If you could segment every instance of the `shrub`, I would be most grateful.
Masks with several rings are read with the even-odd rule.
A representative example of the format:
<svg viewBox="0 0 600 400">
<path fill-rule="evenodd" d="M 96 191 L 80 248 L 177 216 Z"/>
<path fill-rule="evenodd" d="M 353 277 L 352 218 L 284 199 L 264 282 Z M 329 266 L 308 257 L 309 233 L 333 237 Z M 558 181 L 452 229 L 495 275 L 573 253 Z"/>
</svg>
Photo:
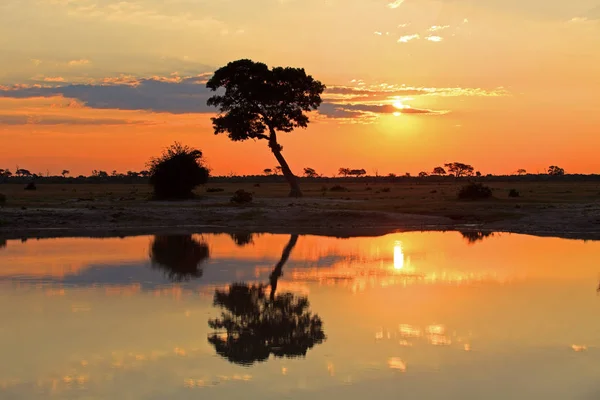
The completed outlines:
<svg viewBox="0 0 600 400">
<path fill-rule="evenodd" d="M 29 182 L 31 183 L 28 183 L 24 189 L 25 190 L 27 190 L 32 191 L 37 189 L 37 188 L 34 182 Z"/>
<path fill-rule="evenodd" d="M 5 195 L 1 193 L 0 194 L 0 205 L 2 205 L 6 203 L 7 199 L 6 195 Z"/>
<path fill-rule="evenodd" d="M 480 183 L 470 183 L 470 184 L 463 186 L 460 190 L 458 194 L 458 198 L 462 200 L 471 200 L 486 199 L 492 196 L 492 189 Z"/>
<path fill-rule="evenodd" d="M 329 191 L 338 192 L 346 192 L 350 191 L 345 187 L 340 185 L 335 185 L 329 189 L 331 190 Z"/>
<path fill-rule="evenodd" d="M 193 197 L 193 192 L 194 188 L 207 182 L 209 176 L 209 172 L 208 168 L 204 166 L 202 159 L 202 151 L 182 145 L 177 142 L 166 149 L 160 157 L 152 159 L 148 164 L 150 171 L 150 178 L 149 182 L 153 186 L 155 199 L 183 199 Z"/>
<path fill-rule="evenodd" d="M 207 193 L 211 193 L 222 192 L 225 190 L 222 188 L 207 188 L 206 191 Z"/>
<path fill-rule="evenodd" d="M 520 197 L 520 192 L 515 189 L 511 189 L 509 192 L 508 196 L 511 197 Z"/>
<path fill-rule="evenodd" d="M 253 201 L 253 194 L 242 189 L 240 189 L 235 192 L 230 201 L 238 204 L 249 203 Z"/>
</svg>

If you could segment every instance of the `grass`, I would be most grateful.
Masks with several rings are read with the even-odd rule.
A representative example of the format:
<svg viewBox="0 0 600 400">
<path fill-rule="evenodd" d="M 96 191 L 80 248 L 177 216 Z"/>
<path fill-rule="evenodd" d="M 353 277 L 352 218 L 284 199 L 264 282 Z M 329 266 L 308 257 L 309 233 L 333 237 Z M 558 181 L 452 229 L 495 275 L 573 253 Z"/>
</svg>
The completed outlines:
<svg viewBox="0 0 600 400">
<path fill-rule="evenodd" d="M 488 222 L 517 217 L 528 213 L 555 208 L 563 205 L 586 204 L 600 201 L 600 182 L 504 182 L 485 183 L 492 188 L 493 197 L 485 200 L 464 202 L 457 199 L 457 192 L 464 183 L 444 182 L 410 182 L 389 183 L 340 182 L 348 191 L 343 192 L 323 191 L 323 183 L 303 181 L 301 185 L 305 196 L 302 202 L 314 207 L 336 210 L 377 211 L 443 216 L 459 221 L 475 221 Z M 152 194 L 149 186 L 137 184 L 38 184 L 36 191 L 26 191 L 22 184 L 0 184 L 0 192 L 6 195 L 6 207 L 28 207 L 85 208 L 93 204 L 99 207 L 115 206 L 134 207 L 138 205 L 162 207 L 170 207 L 169 203 L 148 201 Z M 242 189 L 252 193 L 257 201 L 267 198 L 287 198 L 289 187 L 284 183 L 262 183 L 257 188 L 251 180 L 243 183 L 221 183 L 217 186 L 224 191 L 216 193 L 206 193 L 206 187 L 197 188 L 196 194 L 203 199 L 212 199 L 212 203 L 226 203 L 237 190 Z M 507 195 L 512 188 L 520 193 L 519 198 L 511 198 Z"/>
</svg>

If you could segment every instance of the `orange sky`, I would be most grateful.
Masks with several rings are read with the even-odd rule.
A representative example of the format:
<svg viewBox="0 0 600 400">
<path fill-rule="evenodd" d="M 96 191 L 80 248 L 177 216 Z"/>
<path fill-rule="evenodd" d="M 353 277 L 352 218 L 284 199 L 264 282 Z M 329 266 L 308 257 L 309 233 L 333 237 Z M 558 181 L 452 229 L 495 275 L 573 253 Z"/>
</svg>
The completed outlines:
<svg viewBox="0 0 600 400">
<path fill-rule="evenodd" d="M 301 66 L 328 86 L 320 112 L 314 114 L 309 128 L 280 136 L 286 158 L 296 173 L 309 166 L 326 175 L 333 175 L 339 167 L 364 168 L 371 174 L 418 172 L 450 161 L 468 162 L 484 173 L 512 173 L 522 167 L 535 174 L 556 163 L 570 172 L 592 173 L 600 170 L 595 151 L 600 144 L 600 95 L 600 9 L 595 0 L 510 2 L 497 0 L 487 2 L 426 0 L 384 1 L 259 0 L 230 7 L 219 2 L 83 0 L 5 0 L 0 7 L 0 168 L 24 168 L 37 172 L 88 174 L 93 170 L 142 170 L 147 160 L 176 140 L 203 150 L 214 174 L 253 174 L 277 164 L 264 142 L 231 143 L 225 136 L 213 136 L 203 83 L 213 70 L 232 60 L 245 57 L 275 65 Z M 403 113 L 392 104 L 408 107 Z"/>
</svg>

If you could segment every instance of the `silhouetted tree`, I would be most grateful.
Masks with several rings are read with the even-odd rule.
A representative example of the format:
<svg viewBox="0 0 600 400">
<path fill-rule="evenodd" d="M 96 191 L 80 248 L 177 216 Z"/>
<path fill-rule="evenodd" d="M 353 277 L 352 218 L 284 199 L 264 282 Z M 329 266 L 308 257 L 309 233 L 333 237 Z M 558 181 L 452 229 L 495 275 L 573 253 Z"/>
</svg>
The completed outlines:
<svg viewBox="0 0 600 400">
<path fill-rule="evenodd" d="M 2 169 L 0 175 L 1 176 L 8 178 L 12 176 L 13 175 L 9 168 L 5 169 Z"/>
<path fill-rule="evenodd" d="M 565 171 L 564 169 L 554 165 L 553 165 L 548 168 L 548 174 L 552 176 L 561 176 L 565 175 Z"/>
<path fill-rule="evenodd" d="M 462 163 L 456 162 L 452 162 L 454 163 L 447 163 L 443 165 L 448 168 L 448 172 L 454 175 L 455 177 L 472 176 L 474 172 L 474 167 L 470 165 Z"/>
<path fill-rule="evenodd" d="M 18 176 L 32 176 L 32 174 L 29 170 L 25 169 L 18 168 L 15 173 Z"/>
<path fill-rule="evenodd" d="M 253 244 L 254 242 L 253 237 L 255 236 L 251 233 L 245 232 L 239 232 L 235 233 L 231 233 L 229 234 L 232 239 L 237 246 L 242 247 L 243 247 L 249 244 Z"/>
<path fill-rule="evenodd" d="M 469 244 L 473 244 L 479 241 L 483 241 L 485 239 L 489 237 L 494 236 L 493 232 L 471 231 L 460 231 L 460 232 L 464 239 L 466 239 Z"/>
<path fill-rule="evenodd" d="M 427 177 L 429 174 L 427 172 L 421 171 L 423 172 L 419 172 L 418 176 L 421 178 Z"/>
<path fill-rule="evenodd" d="M 273 174 L 273 170 L 269 168 L 267 168 L 263 170 L 263 173 L 266 175 L 271 175 Z"/>
<path fill-rule="evenodd" d="M 151 263 L 153 267 L 163 270 L 168 278 L 172 281 L 179 282 L 201 277 L 203 273 L 202 267 L 202 263 L 209 258 L 209 248 L 207 244 L 194 239 L 191 235 L 156 235 L 150 249 L 150 253 Z"/>
<path fill-rule="evenodd" d="M 297 178 L 292 172 L 281 152 L 283 148 L 277 141 L 277 131 L 290 132 L 296 127 L 306 128 L 310 120 L 305 113 L 317 109 L 322 102 L 321 95 L 325 88 L 323 84 L 305 73 L 304 69 L 275 67 L 270 70 L 265 64 L 246 60 L 238 60 L 218 69 L 207 83 L 207 87 L 213 91 L 224 88 L 226 92 L 211 97 L 206 104 L 218 107 L 219 113 L 217 117 L 212 118 L 215 134 L 227 133 L 230 139 L 236 141 L 251 139 L 263 139 L 268 141 L 269 147 L 279 163 L 291 189 L 290 196 L 301 197 L 302 195 Z"/>
<path fill-rule="evenodd" d="M 69 175 L 70 171 L 65 169 L 61 172 L 61 174 L 64 178 L 65 177 L 68 175 Z"/>
<path fill-rule="evenodd" d="M 527 171 L 524 169 L 518 169 L 517 171 L 517 175 L 523 175 L 527 174 Z"/>
<path fill-rule="evenodd" d="M 432 172 L 432 175 L 437 175 L 439 176 L 446 175 L 447 172 L 446 171 L 443 167 L 437 166 L 439 167 L 435 167 Z"/>
<path fill-rule="evenodd" d="M 351 174 L 351 169 L 347 168 L 339 168 L 338 173 L 338 175 L 342 175 L 342 176 L 346 177 Z"/>
<path fill-rule="evenodd" d="M 193 189 L 197 186 L 207 182 L 209 175 L 209 170 L 204 165 L 202 158 L 202 151 L 182 145 L 177 142 L 166 149 L 160 157 L 152 159 L 148 165 L 150 169 L 150 184 L 153 186 L 155 197 L 161 199 L 181 199 L 193 197 Z"/>
<path fill-rule="evenodd" d="M 306 177 L 313 178 L 318 176 L 317 172 L 312 168 L 307 167 L 305 168 L 304 169 L 304 174 Z"/>
<path fill-rule="evenodd" d="M 390 178 L 395 178 L 397 177 L 396 174 L 392 173 L 389 173 L 388 176 Z"/>
<path fill-rule="evenodd" d="M 310 312 L 307 297 L 286 293 L 276 295 L 276 281 L 281 275 L 281 270 L 297 240 L 297 235 L 293 235 L 284 250 L 281 259 L 270 276 L 271 293 L 267 296 L 266 285 L 250 285 L 241 283 L 233 284 L 226 290 L 215 290 L 213 304 L 223 309 L 220 318 L 211 319 L 208 323 L 213 330 L 224 330 L 223 335 L 216 331 L 207 340 L 214 346 L 217 353 L 235 364 L 248 365 L 267 360 L 271 354 L 276 357 L 296 357 L 305 356 L 308 350 L 326 339 L 321 319 Z"/>
<path fill-rule="evenodd" d="M 358 177 L 366 175 L 366 170 L 364 169 L 351 169 L 348 174 L 349 175 L 355 176 Z"/>
<path fill-rule="evenodd" d="M 476 171 L 475 175 L 477 176 L 475 177 L 481 177 L 482 175 L 480 171 Z"/>
<path fill-rule="evenodd" d="M 135 178 L 139 177 L 139 173 L 134 171 L 127 171 L 127 177 L 131 178 Z"/>
<path fill-rule="evenodd" d="M 146 170 L 143 170 L 138 173 L 143 177 L 148 177 L 150 174 L 150 172 Z"/>
<path fill-rule="evenodd" d="M 0 249 L 7 247 L 7 240 L 2 238 L 0 238 Z"/>
</svg>

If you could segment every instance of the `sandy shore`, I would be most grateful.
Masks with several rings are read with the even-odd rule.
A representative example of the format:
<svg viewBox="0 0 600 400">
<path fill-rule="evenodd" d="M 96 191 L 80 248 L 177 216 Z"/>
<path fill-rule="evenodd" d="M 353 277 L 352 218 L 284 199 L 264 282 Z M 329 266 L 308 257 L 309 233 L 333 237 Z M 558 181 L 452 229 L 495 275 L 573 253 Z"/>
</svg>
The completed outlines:
<svg viewBox="0 0 600 400">
<path fill-rule="evenodd" d="M 169 203 L 151 202 L 129 206 L 107 202 L 64 208 L 33 207 L 23 208 L 5 208 L 0 210 L 0 239 L 15 239 L 51 237 L 88 236 L 98 237 L 142 235 L 162 233 L 223 232 L 246 231 L 260 233 L 293 233 L 344 237 L 355 236 L 373 236 L 405 231 L 435 231 L 446 230 L 506 232 L 589 240 L 600 240 L 600 211 L 588 206 L 567 206 L 527 215 L 519 218 L 482 224 L 469 224 L 442 217 L 386 212 L 347 210 L 326 208 L 320 199 L 263 199 L 249 206 L 224 205 L 222 201 L 198 201 Z"/>
</svg>

